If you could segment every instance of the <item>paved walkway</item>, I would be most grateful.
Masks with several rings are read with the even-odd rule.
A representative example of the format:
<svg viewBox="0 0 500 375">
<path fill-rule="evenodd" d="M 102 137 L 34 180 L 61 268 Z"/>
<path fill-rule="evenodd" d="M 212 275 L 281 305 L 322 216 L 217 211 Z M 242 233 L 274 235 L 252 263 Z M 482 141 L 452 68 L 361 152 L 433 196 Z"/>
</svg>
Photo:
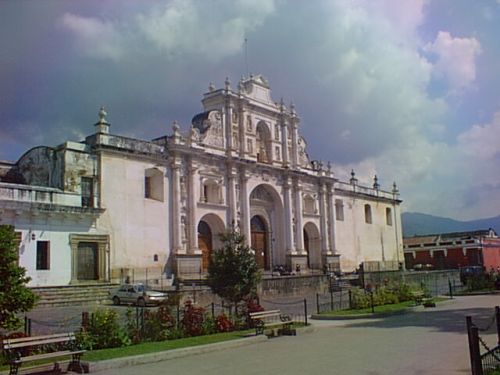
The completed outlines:
<svg viewBox="0 0 500 375">
<path fill-rule="evenodd" d="M 419 309 L 408 314 L 380 319 L 341 321 L 314 321 L 314 329 L 311 333 L 299 332 L 298 337 L 283 337 L 257 342 L 251 345 L 232 348 L 153 363 L 97 372 L 100 375 L 117 374 L 124 375 L 173 373 L 178 374 L 230 375 L 239 374 L 285 374 L 290 375 L 301 374 L 384 375 L 433 375 L 470 374 L 470 368 L 467 339 L 465 331 L 465 316 L 469 315 L 473 316 L 473 321 L 480 326 L 487 326 L 491 321 L 494 306 L 500 304 L 500 296 L 475 296 L 473 297 L 459 297 L 452 301 L 440 304 L 436 309 Z M 497 340 L 494 326 L 487 334 L 481 334 L 488 344 L 494 345 Z"/>
</svg>

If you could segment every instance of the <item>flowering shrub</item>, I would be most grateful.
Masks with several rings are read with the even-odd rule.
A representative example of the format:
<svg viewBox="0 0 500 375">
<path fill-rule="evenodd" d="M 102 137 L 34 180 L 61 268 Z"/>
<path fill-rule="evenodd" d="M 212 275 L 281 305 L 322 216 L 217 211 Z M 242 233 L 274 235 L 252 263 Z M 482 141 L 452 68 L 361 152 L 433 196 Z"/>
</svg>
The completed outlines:
<svg viewBox="0 0 500 375">
<path fill-rule="evenodd" d="M 216 317 L 216 322 L 217 332 L 229 332 L 234 330 L 234 325 L 231 321 L 224 313 Z"/>
<path fill-rule="evenodd" d="M 169 330 L 175 326 L 175 318 L 171 315 L 169 307 L 165 305 L 161 305 L 156 312 L 154 311 L 146 310 L 144 313 L 144 319 L 143 340 L 155 341 L 159 341 L 167 339 Z"/>
<path fill-rule="evenodd" d="M 189 299 L 185 304 L 183 313 L 183 317 L 181 321 L 182 326 L 186 335 L 189 336 L 197 336 L 203 334 L 204 309 L 200 307 L 195 307 Z"/>
<path fill-rule="evenodd" d="M 83 349 L 93 350 L 96 349 L 118 347 L 130 345 L 131 341 L 125 330 L 121 328 L 118 322 L 118 315 L 116 311 L 109 309 L 97 309 L 91 316 L 88 326 L 77 335 L 78 340 Z"/>
</svg>

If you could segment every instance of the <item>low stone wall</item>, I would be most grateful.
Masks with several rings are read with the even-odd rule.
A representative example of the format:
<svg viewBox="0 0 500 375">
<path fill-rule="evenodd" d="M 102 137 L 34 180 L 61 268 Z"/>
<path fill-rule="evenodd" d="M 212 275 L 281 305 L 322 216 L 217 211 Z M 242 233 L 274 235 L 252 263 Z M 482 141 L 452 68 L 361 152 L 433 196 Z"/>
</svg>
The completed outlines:
<svg viewBox="0 0 500 375">
<path fill-rule="evenodd" d="M 434 295 L 449 293 L 449 284 L 450 282 L 455 289 L 461 285 L 458 270 L 441 270 L 439 271 L 415 271 L 417 272 L 399 271 L 371 272 L 365 272 L 363 276 L 364 282 L 364 286 L 371 285 L 377 285 L 384 284 L 389 281 L 400 282 L 402 281 L 411 284 L 416 284 L 424 286 L 427 289 Z"/>
<path fill-rule="evenodd" d="M 288 276 L 266 279 L 262 280 L 259 291 L 259 295 L 267 297 L 299 296 L 308 295 L 313 295 L 316 293 L 324 293 L 328 292 L 329 282 L 327 275 L 309 275 L 307 276 Z"/>
</svg>

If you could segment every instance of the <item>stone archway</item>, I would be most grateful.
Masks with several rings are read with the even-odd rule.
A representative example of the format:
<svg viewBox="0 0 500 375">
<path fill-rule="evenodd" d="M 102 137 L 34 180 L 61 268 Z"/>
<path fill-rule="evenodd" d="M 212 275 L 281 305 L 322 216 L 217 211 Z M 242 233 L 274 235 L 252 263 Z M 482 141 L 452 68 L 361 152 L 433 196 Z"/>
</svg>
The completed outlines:
<svg viewBox="0 0 500 375">
<path fill-rule="evenodd" d="M 307 254 L 307 261 L 309 269 L 322 269 L 321 254 L 321 246 L 320 235 L 319 231 L 317 227 L 313 222 L 309 222 L 305 224 L 303 229 L 304 239 L 304 247 Z"/>
<path fill-rule="evenodd" d="M 249 197 L 250 205 L 250 245 L 256 253 L 256 257 L 262 268 L 266 270 L 272 269 L 273 265 L 282 264 L 286 264 L 286 260 L 285 247 L 283 241 L 283 207 L 281 199 L 275 188 L 267 184 L 260 184 L 253 189 Z M 260 251 L 260 255 L 256 252 Z M 257 257 L 261 257 L 260 261 Z"/>
<path fill-rule="evenodd" d="M 205 271 L 208 269 L 208 265 L 213 251 L 221 247 L 221 244 L 218 235 L 224 231 L 224 223 L 217 215 L 213 214 L 207 214 L 199 221 L 197 229 L 198 235 L 198 246 L 201 251 L 202 259 L 202 270 Z"/>
</svg>

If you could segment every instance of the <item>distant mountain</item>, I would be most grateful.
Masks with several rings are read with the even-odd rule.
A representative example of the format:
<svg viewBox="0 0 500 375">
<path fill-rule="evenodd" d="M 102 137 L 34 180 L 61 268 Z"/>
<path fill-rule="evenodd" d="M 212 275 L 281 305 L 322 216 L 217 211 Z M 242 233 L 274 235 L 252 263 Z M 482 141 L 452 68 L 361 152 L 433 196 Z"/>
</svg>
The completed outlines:
<svg viewBox="0 0 500 375">
<path fill-rule="evenodd" d="M 468 221 L 462 221 L 419 213 L 403 213 L 402 215 L 403 237 L 410 237 L 416 235 L 434 234 L 452 232 L 468 231 L 486 229 L 492 228 L 500 235 L 500 216 L 491 218 Z"/>
</svg>

